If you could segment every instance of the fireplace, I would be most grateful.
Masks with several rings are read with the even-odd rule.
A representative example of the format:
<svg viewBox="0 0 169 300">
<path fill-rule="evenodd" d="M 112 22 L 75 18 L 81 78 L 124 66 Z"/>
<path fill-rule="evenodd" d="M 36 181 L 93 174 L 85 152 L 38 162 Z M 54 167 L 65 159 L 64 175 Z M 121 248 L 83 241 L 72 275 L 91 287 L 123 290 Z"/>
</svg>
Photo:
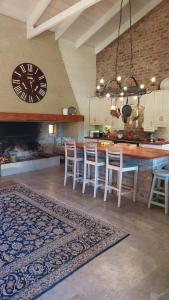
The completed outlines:
<svg viewBox="0 0 169 300">
<path fill-rule="evenodd" d="M 44 161 L 44 167 L 48 167 L 48 161 L 52 162 L 52 157 L 54 165 L 56 165 L 56 159 L 58 164 L 58 157 L 56 158 L 55 150 L 54 137 L 49 135 L 48 130 L 48 122 L 0 122 L 0 154 L 1 172 L 1 176 L 7 175 L 34 170 L 33 166 L 35 166 L 35 169 L 38 169 L 42 167 Z M 9 171 L 5 173 L 2 171 L 7 170 Z M 15 167 L 15 166 L 17 166 L 17 171 Z M 23 168 L 24 165 L 27 168 Z"/>
</svg>

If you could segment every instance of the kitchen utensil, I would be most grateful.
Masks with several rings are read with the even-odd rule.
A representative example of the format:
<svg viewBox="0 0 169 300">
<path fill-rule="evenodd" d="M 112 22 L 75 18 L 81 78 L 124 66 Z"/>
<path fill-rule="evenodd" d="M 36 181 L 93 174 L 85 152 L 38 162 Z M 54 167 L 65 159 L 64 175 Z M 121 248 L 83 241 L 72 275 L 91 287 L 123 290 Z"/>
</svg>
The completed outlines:
<svg viewBox="0 0 169 300">
<path fill-rule="evenodd" d="M 165 79 L 161 81 L 160 85 L 160 89 L 163 90 L 169 90 L 169 78 L 165 78 Z"/>
<path fill-rule="evenodd" d="M 68 113 L 69 115 L 73 115 L 77 114 L 77 109 L 75 107 L 71 106 L 69 107 L 68 108 Z"/>
<path fill-rule="evenodd" d="M 111 108 L 111 112 L 112 116 L 117 117 L 115 118 L 119 118 L 121 114 L 120 109 L 117 105 L 117 98 L 115 101 L 115 105 L 112 105 Z"/>
<path fill-rule="evenodd" d="M 132 111 L 132 107 L 128 104 L 128 96 L 127 99 L 126 103 L 122 108 L 122 119 L 124 123 L 127 123 L 127 118 L 131 116 Z"/>
</svg>

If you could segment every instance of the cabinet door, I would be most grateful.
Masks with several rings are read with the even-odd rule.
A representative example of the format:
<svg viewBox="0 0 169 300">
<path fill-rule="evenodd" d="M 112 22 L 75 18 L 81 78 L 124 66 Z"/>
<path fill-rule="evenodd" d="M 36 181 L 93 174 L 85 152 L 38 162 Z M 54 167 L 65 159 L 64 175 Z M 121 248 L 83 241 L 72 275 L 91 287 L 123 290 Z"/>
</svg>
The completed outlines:
<svg viewBox="0 0 169 300">
<path fill-rule="evenodd" d="M 157 91 L 153 94 L 155 94 L 155 109 L 156 107 L 155 116 L 155 122 L 156 127 L 168 127 L 169 125 L 169 91 L 165 90 L 159 90 L 161 91 Z"/>
<path fill-rule="evenodd" d="M 102 123 L 102 114 L 100 109 L 101 103 L 99 102 L 103 100 L 96 98 L 92 98 L 90 101 L 90 125 L 101 125 Z"/>
<path fill-rule="evenodd" d="M 111 102 L 111 100 L 102 98 L 92 98 L 90 101 L 90 125 L 111 125 L 112 121 L 112 118 L 110 114 Z"/>
<path fill-rule="evenodd" d="M 144 126 L 144 131 L 148 131 L 152 132 L 155 131 L 155 124 L 154 126 L 155 120 L 155 109 L 156 111 L 155 103 L 155 99 L 154 92 L 152 92 L 152 93 L 144 95 L 141 98 L 141 105 L 143 105 L 145 107 L 144 112 L 144 121 L 143 128 Z"/>
</svg>

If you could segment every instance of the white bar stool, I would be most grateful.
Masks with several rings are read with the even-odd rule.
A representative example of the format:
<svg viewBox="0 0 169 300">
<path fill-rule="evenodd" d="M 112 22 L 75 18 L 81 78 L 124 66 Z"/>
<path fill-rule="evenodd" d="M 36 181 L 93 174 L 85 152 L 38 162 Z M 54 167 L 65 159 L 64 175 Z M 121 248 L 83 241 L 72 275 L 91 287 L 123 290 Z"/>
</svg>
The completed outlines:
<svg viewBox="0 0 169 300">
<path fill-rule="evenodd" d="M 118 195 L 118 207 L 122 206 L 121 205 L 121 196 L 125 194 L 132 193 L 133 193 L 133 202 L 135 202 L 136 193 L 137 185 L 138 170 L 138 166 L 135 166 L 123 165 L 123 154 L 121 149 L 117 149 L 107 148 L 106 151 L 106 173 L 105 184 L 104 201 L 108 200 L 107 199 L 107 191 L 111 189 L 116 191 Z M 124 172 L 134 172 L 134 182 L 132 187 L 126 186 L 127 185 L 122 185 L 123 175 Z M 109 175 L 113 170 L 117 172 L 117 186 L 111 185 L 110 186 Z"/>
<path fill-rule="evenodd" d="M 169 174 L 169 170 L 160 170 L 153 173 L 154 175 L 152 183 L 152 185 L 149 200 L 148 204 L 148 208 L 150 208 L 152 204 L 157 206 L 162 207 L 165 209 L 165 214 L 168 214 L 168 190 Z M 163 189 L 161 183 L 159 186 L 159 182 L 164 182 L 164 186 Z M 156 196 L 154 200 L 153 199 L 154 194 Z M 160 196 L 162 196 L 161 198 L 160 200 Z"/>
<path fill-rule="evenodd" d="M 66 143 L 65 144 L 65 169 L 64 182 L 64 186 L 66 186 L 68 176 L 69 177 L 73 177 L 73 190 L 75 190 L 76 182 L 76 181 L 80 179 L 79 164 L 82 160 L 83 162 L 83 158 L 77 157 L 77 151 L 75 142 L 68 142 Z M 71 169 L 69 172 L 69 168 Z"/>
<path fill-rule="evenodd" d="M 105 162 L 101 161 L 99 161 L 98 157 L 97 144 L 86 143 L 85 145 L 84 143 L 84 169 L 83 186 L 82 193 L 85 193 L 86 184 L 91 183 L 95 184 L 94 185 L 94 193 L 93 197 L 96 198 L 96 194 L 98 187 L 102 186 L 104 184 L 99 183 L 99 181 L 104 181 L 103 179 L 99 178 L 99 168 L 104 166 L 105 164 Z M 90 178 L 91 174 L 90 166 L 91 167 L 93 166 L 94 168 L 94 179 Z"/>
</svg>

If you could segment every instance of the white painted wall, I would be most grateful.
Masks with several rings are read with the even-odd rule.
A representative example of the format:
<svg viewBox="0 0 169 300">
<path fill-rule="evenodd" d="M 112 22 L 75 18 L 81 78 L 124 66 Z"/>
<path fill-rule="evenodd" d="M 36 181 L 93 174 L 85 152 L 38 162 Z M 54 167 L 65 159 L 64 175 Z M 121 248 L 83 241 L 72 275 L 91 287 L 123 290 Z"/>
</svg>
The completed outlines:
<svg viewBox="0 0 169 300">
<path fill-rule="evenodd" d="M 89 121 L 89 103 L 90 99 L 89 98 L 93 96 L 95 92 L 96 82 L 96 56 L 93 49 L 85 46 L 78 49 L 75 48 L 72 42 L 67 40 L 61 39 L 59 41 L 59 46 L 63 61 L 65 65 L 65 68 L 67 72 L 71 86 L 79 108 L 80 114 L 85 115 L 84 131 L 84 135 L 88 135 L 88 132 L 90 128 Z"/>
</svg>

